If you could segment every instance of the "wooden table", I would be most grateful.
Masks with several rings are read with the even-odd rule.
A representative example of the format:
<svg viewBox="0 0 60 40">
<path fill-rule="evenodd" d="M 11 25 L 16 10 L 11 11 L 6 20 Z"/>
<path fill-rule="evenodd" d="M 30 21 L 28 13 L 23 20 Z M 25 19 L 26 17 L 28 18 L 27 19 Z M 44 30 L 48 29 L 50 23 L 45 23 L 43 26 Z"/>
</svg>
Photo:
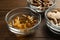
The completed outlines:
<svg viewBox="0 0 60 40">
<path fill-rule="evenodd" d="M 42 18 L 41 24 L 40 25 L 38 30 L 37 28 L 37 32 L 36 30 L 35 34 L 30 35 L 22 38 L 21 37 L 17 38 L 15 34 L 14 34 L 8 30 L 8 27 L 5 21 L 5 16 L 7 12 L 14 8 L 19 7 L 25 7 L 26 5 L 26 0 L 0 0 L 0 40 L 60 40 L 60 35 L 57 35 L 51 32 L 47 27 L 45 23 L 45 18 Z"/>
</svg>

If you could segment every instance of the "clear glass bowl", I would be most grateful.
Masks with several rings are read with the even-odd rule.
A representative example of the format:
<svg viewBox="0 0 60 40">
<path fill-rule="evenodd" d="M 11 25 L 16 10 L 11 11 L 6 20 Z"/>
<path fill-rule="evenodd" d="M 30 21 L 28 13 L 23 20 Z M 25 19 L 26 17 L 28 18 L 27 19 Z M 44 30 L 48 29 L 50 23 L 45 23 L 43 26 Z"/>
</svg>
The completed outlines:
<svg viewBox="0 0 60 40">
<path fill-rule="evenodd" d="M 56 34 L 60 34 L 60 26 L 58 26 L 54 24 L 52 24 L 49 20 L 47 16 L 47 13 L 53 10 L 58 8 L 59 10 L 60 8 L 59 6 L 55 6 L 50 8 L 45 12 L 45 14 L 46 24 L 51 31 Z"/>
<path fill-rule="evenodd" d="M 31 1 L 33 0 L 27 0 L 27 4 L 29 8 L 30 7 L 32 11 L 37 12 L 43 12 L 47 10 L 49 8 L 54 6 L 55 4 L 55 0 L 49 0 L 50 2 L 51 4 L 52 2 L 52 5 L 48 7 L 38 7 L 31 4 Z M 42 10 L 38 9 L 41 8 L 48 8 L 44 10 Z"/>
<path fill-rule="evenodd" d="M 7 24 L 10 31 L 16 34 L 26 35 L 34 32 L 38 27 L 41 21 L 41 15 L 39 15 L 30 10 L 30 8 L 26 7 L 19 7 L 21 8 L 16 8 L 8 12 L 5 17 L 5 20 Z M 32 27 L 27 29 L 27 32 L 21 32 L 21 30 L 19 29 L 13 28 L 15 27 L 10 26 L 8 22 L 13 18 L 18 15 L 20 15 L 21 14 L 27 14 L 33 16 L 37 18 L 37 21 L 38 23 Z"/>
</svg>

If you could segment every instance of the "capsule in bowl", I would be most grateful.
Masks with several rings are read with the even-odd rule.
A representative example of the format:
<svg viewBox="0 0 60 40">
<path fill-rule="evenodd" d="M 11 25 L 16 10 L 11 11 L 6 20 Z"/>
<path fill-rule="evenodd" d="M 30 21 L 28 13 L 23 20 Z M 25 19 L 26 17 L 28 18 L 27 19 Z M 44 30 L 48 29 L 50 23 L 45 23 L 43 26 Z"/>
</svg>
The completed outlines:
<svg viewBox="0 0 60 40">
<path fill-rule="evenodd" d="M 55 8 L 57 7 L 49 9 L 45 12 L 46 23 L 48 27 L 52 32 L 56 34 L 60 34 L 60 8 Z"/>
<path fill-rule="evenodd" d="M 37 30 L 38 27 L 41 21 L 41 15 L 35 14 L 32 10 L 31 12 L 30 8 L 26 7 L 19 7 L 21 8 L 16 8 L 8 12 L 5 17 L 5 20 L 8 25 L 9 30 L 14 33 L 16 34 L 23 35 L 27 35 L 34 32 L 36 30 Z"/>
<path fill-rule="evenodd" d="M 55 0 L 27 0 L 27 3 L 29 7 L 30 7 L 32 11 L 37 12 L 43 12 L 49 8 L 54 6 L 55 4 Z"/>
</svg>

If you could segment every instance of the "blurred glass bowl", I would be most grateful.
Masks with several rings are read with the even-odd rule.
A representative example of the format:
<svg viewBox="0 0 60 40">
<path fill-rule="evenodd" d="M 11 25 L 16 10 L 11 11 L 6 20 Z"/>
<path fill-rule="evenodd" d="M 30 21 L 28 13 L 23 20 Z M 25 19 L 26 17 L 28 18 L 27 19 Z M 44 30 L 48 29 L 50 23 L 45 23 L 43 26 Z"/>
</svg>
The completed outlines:
<svg viewBox="0 0 60 40">
<path fill-rule="evenodd" d="M 30 8 L 26 7 L 19 7 L 21 8 L 16 8 L 8 12 L 5 17 L 5 20 L 8 25 L 9 30 L 14 33 L 17 34 L 26 35 L 34 32 L 38 27 L 41 21 L 41 15 L 39 15 L 30 10 Z M 21 14 L 27 14 L 37 18 L 37 21 L 38 23 L 32 27 L 27 29 L 27 32 L 23 32 L 19 29 L 13 27 L 9 25 L 9 21 L 13 18 L 18 15 L 20 15 Z"/>
<path fill-rule="evenodd" d="M 60 34 L 60 26 L 58 26 L 54 24 L 52 24 L 49 20 L 47 16 L 48 12 L 50 12 L 55 9 L 60 9 L 60 7 L 56 6 L 54 7 L 52 7 L 48 9 L 45 13 L 46 24 L 51 31 L 56 34 Z"/>
<path fill-rule="evenodd" d="M 27 0 L 28 7 L 30 7 L 32 11 L 37 12 L 43 12 L 47 10 L 49 8 L 54 6 L 55 4 L 55 0 L 47 0 L 51 2 L 49 3 L 52 4 L 52 5 L 48 7 L 44 7 L 38 6 L 38 7 L 31 4 L 31 1 L 33 0 Z M 42 9 L 43 8 L 43 10 L 39 10 Z M 42 1 L 42 3 L 43 3 L 43 2 Z M 47 5 L 46 4 L 46 6 L 47 6 Z"/>
</svg>

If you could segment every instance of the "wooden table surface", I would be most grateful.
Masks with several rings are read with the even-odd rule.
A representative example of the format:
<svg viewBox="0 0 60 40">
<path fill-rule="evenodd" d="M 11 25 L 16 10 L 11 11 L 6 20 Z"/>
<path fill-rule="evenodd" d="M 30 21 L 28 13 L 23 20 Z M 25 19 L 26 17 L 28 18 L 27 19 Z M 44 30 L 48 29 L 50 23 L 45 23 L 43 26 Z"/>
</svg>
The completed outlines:
<svg viewBox="0 0 60 40">
<path fill-rule="evenodd" d="M 38 28 L 36 32 L 35 33 L 35 34 L 30 35 L 22 38 L 21 37 L 17 38 L 15 34 L 14 34 L 8 30 L 8 27 L 5 21 L 5 16 L 7 13 L 9 11 L 14 8 L 19 7 L 23 7 L 28 6 L 26 4 L 26 0 L 0 0 L 0 40 L 60 40 L 60 35 L 57 35 L 51 32 L 47 27 L 45 23 L 45 18 L 42 18 L 42 20 L 40 24 L 39 29 Z"/>
</svg>

